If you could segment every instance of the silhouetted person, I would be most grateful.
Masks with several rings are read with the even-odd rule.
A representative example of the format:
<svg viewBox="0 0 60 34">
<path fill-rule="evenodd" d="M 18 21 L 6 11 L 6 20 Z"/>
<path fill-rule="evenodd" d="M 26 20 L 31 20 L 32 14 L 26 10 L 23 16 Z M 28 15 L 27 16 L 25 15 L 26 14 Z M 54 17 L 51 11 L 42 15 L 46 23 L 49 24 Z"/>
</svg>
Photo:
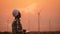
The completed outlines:
<svg viewBox="0 0 60 34">
<path fill-rule="evenodd" d="M 20 10 L 15 10 L 17 9 L 13 10 L 13 15 L 15 19 L 14 20 L 12 26 L 12 34 L 22 34 L 22 26 L 20 22 L 21 15 L 19 11 Z"/>
</svg>

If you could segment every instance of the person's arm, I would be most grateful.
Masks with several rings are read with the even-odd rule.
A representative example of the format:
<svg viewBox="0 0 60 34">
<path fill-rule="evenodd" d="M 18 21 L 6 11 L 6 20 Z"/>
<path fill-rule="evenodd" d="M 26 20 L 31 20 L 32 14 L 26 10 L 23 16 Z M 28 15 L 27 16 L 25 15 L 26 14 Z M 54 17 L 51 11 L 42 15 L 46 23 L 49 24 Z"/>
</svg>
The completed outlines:
<svg viewBox="0 0 60 34">
<path fill-rule="evenodd" d="M 18 32 L 22 32 L 22 27 L 19 20 L 17 20 L 17 30 Z"/>
</svg>

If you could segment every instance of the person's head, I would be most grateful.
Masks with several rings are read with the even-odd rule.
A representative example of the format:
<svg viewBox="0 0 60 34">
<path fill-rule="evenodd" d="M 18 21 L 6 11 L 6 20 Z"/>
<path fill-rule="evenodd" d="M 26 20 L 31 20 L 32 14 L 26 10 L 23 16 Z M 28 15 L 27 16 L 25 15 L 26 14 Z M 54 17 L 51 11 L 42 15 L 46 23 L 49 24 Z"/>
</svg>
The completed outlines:
<svg viewBox="0 0 60 34">
<path fill-rule="evenodd" d="M 13 16 L 16 18 L 21 18 L 21 14 L 20 14 L 19 10 L 15 9 L 13 11 Z"/>
</svg>

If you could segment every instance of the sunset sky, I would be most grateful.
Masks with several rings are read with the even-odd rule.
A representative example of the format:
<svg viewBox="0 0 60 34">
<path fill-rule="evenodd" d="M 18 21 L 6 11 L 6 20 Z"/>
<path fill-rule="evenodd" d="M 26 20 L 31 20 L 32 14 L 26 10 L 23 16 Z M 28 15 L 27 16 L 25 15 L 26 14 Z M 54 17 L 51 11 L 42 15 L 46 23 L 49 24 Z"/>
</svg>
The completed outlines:
<svg viewBox="0 0 60 34">
<path fill-rule="evenodd" d="M 12 26 L 11 28 L 12 24 L 12 21 L 13 23 L 14 17 L 13 18 L 12 14 L 13 9 L 18 9 L 21 13 L 21 22 L 23 29 L 26 29 L 28 31 L 38 31 L 38 11 L 40 13 L 39 18 L 40 16 L 39 22 L 40 20 L 40 31 L 60 31 L 60 0 L 0 0 L 0 32 L 8 31 L 11 32 L 12 30 Z"/>
</svg>

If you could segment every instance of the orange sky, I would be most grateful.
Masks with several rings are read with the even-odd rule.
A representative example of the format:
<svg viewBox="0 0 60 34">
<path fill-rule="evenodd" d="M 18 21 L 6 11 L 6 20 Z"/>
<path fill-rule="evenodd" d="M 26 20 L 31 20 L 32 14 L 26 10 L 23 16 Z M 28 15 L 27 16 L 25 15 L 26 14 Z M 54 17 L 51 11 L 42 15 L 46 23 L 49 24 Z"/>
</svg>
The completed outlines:
<svg viewBox="0 0 60 34">
<path fill-rule="evenodd" d="M 41 31 L 49 31 L 49 20 L 53 21 L 52 22 L 51 27 L 51 31 L 60 30 L 60 25 L 59 27 L 60 21 L 59 22 L 60 18 L 60 15 L 59 17 L 60 11 L 59 7 L 60 9 L 60 0 L 0 0 L 0 31 L 5 32 L 3 31 L 7 31 L 7 30 L 11 32 L 12 30 L 11 29 L 11 25 L 13 20 L 12 11 L 14 9 L 19 9 L 17 10 L 21 11 L 21 16 L 22 14 L 21 22 L 24 30 L 25 29 L 28 31 L 38 31 L 38 22 L 37 24 L 38 20 L 38 16 L 37 14 L 41 9 L 41 14 L 40 19 L 41 17 L 40 22 L 40 27 Z M 8 28 L 7 26 L 8 23 Z M 30 25 L 29 26 L 29 24 L 30 24 Z M 54 24 L 54 25 L 53 26 L 53 24 Z M 58 26 L 58 27 L 57 28 L 57 26 Z"/>
</svg>

